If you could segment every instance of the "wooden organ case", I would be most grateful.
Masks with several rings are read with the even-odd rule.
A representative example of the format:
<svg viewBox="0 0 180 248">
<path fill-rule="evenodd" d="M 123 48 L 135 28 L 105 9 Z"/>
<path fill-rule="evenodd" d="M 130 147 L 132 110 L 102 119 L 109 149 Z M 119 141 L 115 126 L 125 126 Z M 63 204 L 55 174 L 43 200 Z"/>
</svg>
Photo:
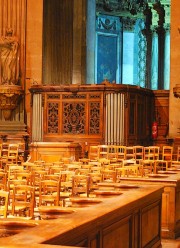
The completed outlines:
<svg viewBox="0 0 180 248">
<path fill-rule="evenodd" d="M 90 145 L 106 144 L 129 145 L 141 144 L 145 145 L 150 143 L 151 125 L 153 118 L 153 91 L 134 86 L 105 83 L 98 85 L 69 85 L 51 86 L 33 85 L 30 89 L 32 97 L 32 142 L 76 142 L 80 144 L 82 148 L 82 156 L 86 156 Z"/>
</svg>

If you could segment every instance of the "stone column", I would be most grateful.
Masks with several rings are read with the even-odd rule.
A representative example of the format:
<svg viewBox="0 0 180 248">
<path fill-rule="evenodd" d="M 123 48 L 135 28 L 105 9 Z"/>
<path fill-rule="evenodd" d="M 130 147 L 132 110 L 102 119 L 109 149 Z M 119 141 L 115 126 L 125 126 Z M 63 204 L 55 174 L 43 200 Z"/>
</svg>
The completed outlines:
<svg viewBox="0 0 180 248">
<path fill-rule="evenodd" d="M 95 44 L 96 38 L 95 40 L 96 34 L 96 1 L 94 0 L 90 0 L 88 1 L 87 2 L 87 17 L 86 36 L 87 47 L 86 54 L 86 84 L 91 84 L 95 83 Z"/>
<path fill-rule="evenodd" d="M 168 1 L 162 1 L 162 2 L 164 9 L 165 15 L 164 20 L 165 38 L 165 43 L 164 50 L 165 48 L 164 55 L 164 89 L 170 90 L 170 0 L 166 0 Z"/>
<path fill-rule="evenodd" d="M 151 89 L 155 90 L 158 89 L 158 35 L 156 31 L 157 30 L 153 30 L 152 41 L 152 53 L 151 70 Z"/>
<path fill-rule="evenodd" d="M 170 29 L 166 30 L 165 34 L 165 38 L 164 53 L 164 88 L 165 90 L 169 90 L 170 86 L 170 34 L 169 30 Z"/>
</svg>

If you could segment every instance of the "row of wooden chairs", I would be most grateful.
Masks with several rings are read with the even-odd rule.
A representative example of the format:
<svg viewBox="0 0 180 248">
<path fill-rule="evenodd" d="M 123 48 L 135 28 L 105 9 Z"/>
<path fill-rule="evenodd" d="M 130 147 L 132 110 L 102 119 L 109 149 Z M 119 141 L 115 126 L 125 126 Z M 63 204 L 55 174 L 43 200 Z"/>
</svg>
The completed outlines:
<svg viewBox="0 0 180 248">
<path fill-rule="evenodd" d="M 8 192 L 8 211 L 11 211 L 11 215 L 26 215 L 33 219 L 34 214 L 40 206 L 51 205 L 58 206 L 64 204 L 64 200 L 69 198 L 71 196 L 78 196 L 84 194 L 88 197 L 97 187 L 97 183 L 106 181 L 117 182 L 121 181 L 121 176 L 124 175 L 128 176 L 132 174 L 136 176 L 139 175 L 143 177 L 146 165 L 141 162 L 145 161 L 145 154 L 146 148 L 152 151 L 152 147 L 143 147 L 143 160 L 141 157 L 141 146 L 132 147 L 133 155 L 136 150 L 136 157 L 127 157 L 127 151 L 129 147 L 125 147 L 125 153 L 123 150 L 123 155 L 126 154 L 124 158 L 114 159 L 118 158 L 111 155 L 118 151 L 115 146 L 109 147 L 108 154 L 108 158 L 105 151 L 103 151 L 103 156 L 95 159 L 85 158 L 79 159 L 79 161 L 74 161 L 70 164 L 60 161 L 50 163 L 40 160 L 32 162 L 25 162 L 20 165 L 7 163 L 5 167 L 0 172 L 0 189 L 4 192 Z M 148 173 L 153 172 L 154 161 L 159 162 L 170 160 L 169 154 L 166 153 L 165 160 L 158 160 L 159 157 L 150 156 L 151 152 L 147 152 L 147 161 L 152 161 L 148 167 Z M 26 192 L 23 197 L 22 191 Z M 156 162 L 156 169 L 158 164 Z M 166 170 L 167 168 L 167 162 L 166 164 Z"/>
<path fill-rule="evenodd" d="M 1 168 L 5 166 L 6 164 L 13 163 L 17 164 L 19 161 L 20 160 L 19 151 L 22 150 L 22 144 L 16 143 L 0 143 L 0 156 Z"/>
<path fill-rule="evenodd" d="M 163 146 L 161 150 L 159 146 L 129 146 L 109 145 L 99 145 L 95 146 L 90 146 L 89 149 L 89 159 L 92 160 L 97 160 L 103 158 L 109 159 L 111 162 L 115 162 L 123 160 L 131 159 L 140 160 L 160 160 L 158 159 L 167 160 L 173 160 L 173 147 L 171 146 Z M 177 150 L 177 154 L 176 161 L 180 161 L 180 147 L 178 147 Z"/>
<path fill-rule="evenodd" d="M 33 218 L 35 211 L 41 206 L 52 205 L 56 206 L 63 205 L 64 200 L 72 196 L 79 196 L 79 194 L 85 194 L 87 198 L 91 192 L 96 186 L 97 183 L 107 180 L 113 182 L 117 182 L 117 173 L 114 169 L 114 167 L 104 167 L 99 161 L 98 163 L 92 162 L 89 167 L 81 163 L 82 167 L 77 167 L 80 163 L 75 164 L 76 166 L 72 167 L 67 171 L 67 165 L 64 166 L 64 170 L 62 170 L 62 164 L 59 164 L 60 171 L 47 170 L 44 161 L 40 166 L 40 160 L 37 169 L 39 170 L 32 169 L 32 162 L 30 168 L 27 166 L 13 165 L 9 166 L 8 171 L 1 171 L 0 177 L 1 179 L 1 192 L 8 192 L 8 207 L 7 212 L 2 215 L 5 217 L 9 211 L 12 215 L 27 216 Z M 41 165 L 41 170 L 38 169 Z"/>
</svg>

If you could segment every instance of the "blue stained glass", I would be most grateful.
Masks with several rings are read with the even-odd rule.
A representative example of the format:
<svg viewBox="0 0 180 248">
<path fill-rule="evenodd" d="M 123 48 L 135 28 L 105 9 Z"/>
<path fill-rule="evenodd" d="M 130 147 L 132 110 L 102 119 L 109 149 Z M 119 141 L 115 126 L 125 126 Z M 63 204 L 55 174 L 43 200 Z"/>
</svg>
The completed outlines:
<svg viewBox="0 0 180 248">
<path fill-rule="evenodd" d="M 105 80 L 106 79 L 111 82 L 116 81 L 116 77 L 117 59 L 117 37 L 115 36 L 104 35 L 98 34 L 98 42 L 97 61 L 97 82 L 98 84 Z"/>
</svg>

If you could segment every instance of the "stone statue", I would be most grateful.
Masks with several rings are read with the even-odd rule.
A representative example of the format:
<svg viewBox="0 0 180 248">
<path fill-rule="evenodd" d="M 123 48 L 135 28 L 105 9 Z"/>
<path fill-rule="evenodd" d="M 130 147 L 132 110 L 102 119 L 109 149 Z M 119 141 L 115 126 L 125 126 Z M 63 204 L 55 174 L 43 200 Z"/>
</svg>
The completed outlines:
<svg viewBox="0 0 180 248">
<path fill-rule="evenodd" d="M 9 27 L 6 31 L 6 36 L 4 36 L 0 37 L 0 84 L 3 85 L 15 85 L 18 83 L 19 73 L 19 44 L 18 40 L 16 36 L 13 36 L 13 30 L 10 28 Z"/>
</svg>

